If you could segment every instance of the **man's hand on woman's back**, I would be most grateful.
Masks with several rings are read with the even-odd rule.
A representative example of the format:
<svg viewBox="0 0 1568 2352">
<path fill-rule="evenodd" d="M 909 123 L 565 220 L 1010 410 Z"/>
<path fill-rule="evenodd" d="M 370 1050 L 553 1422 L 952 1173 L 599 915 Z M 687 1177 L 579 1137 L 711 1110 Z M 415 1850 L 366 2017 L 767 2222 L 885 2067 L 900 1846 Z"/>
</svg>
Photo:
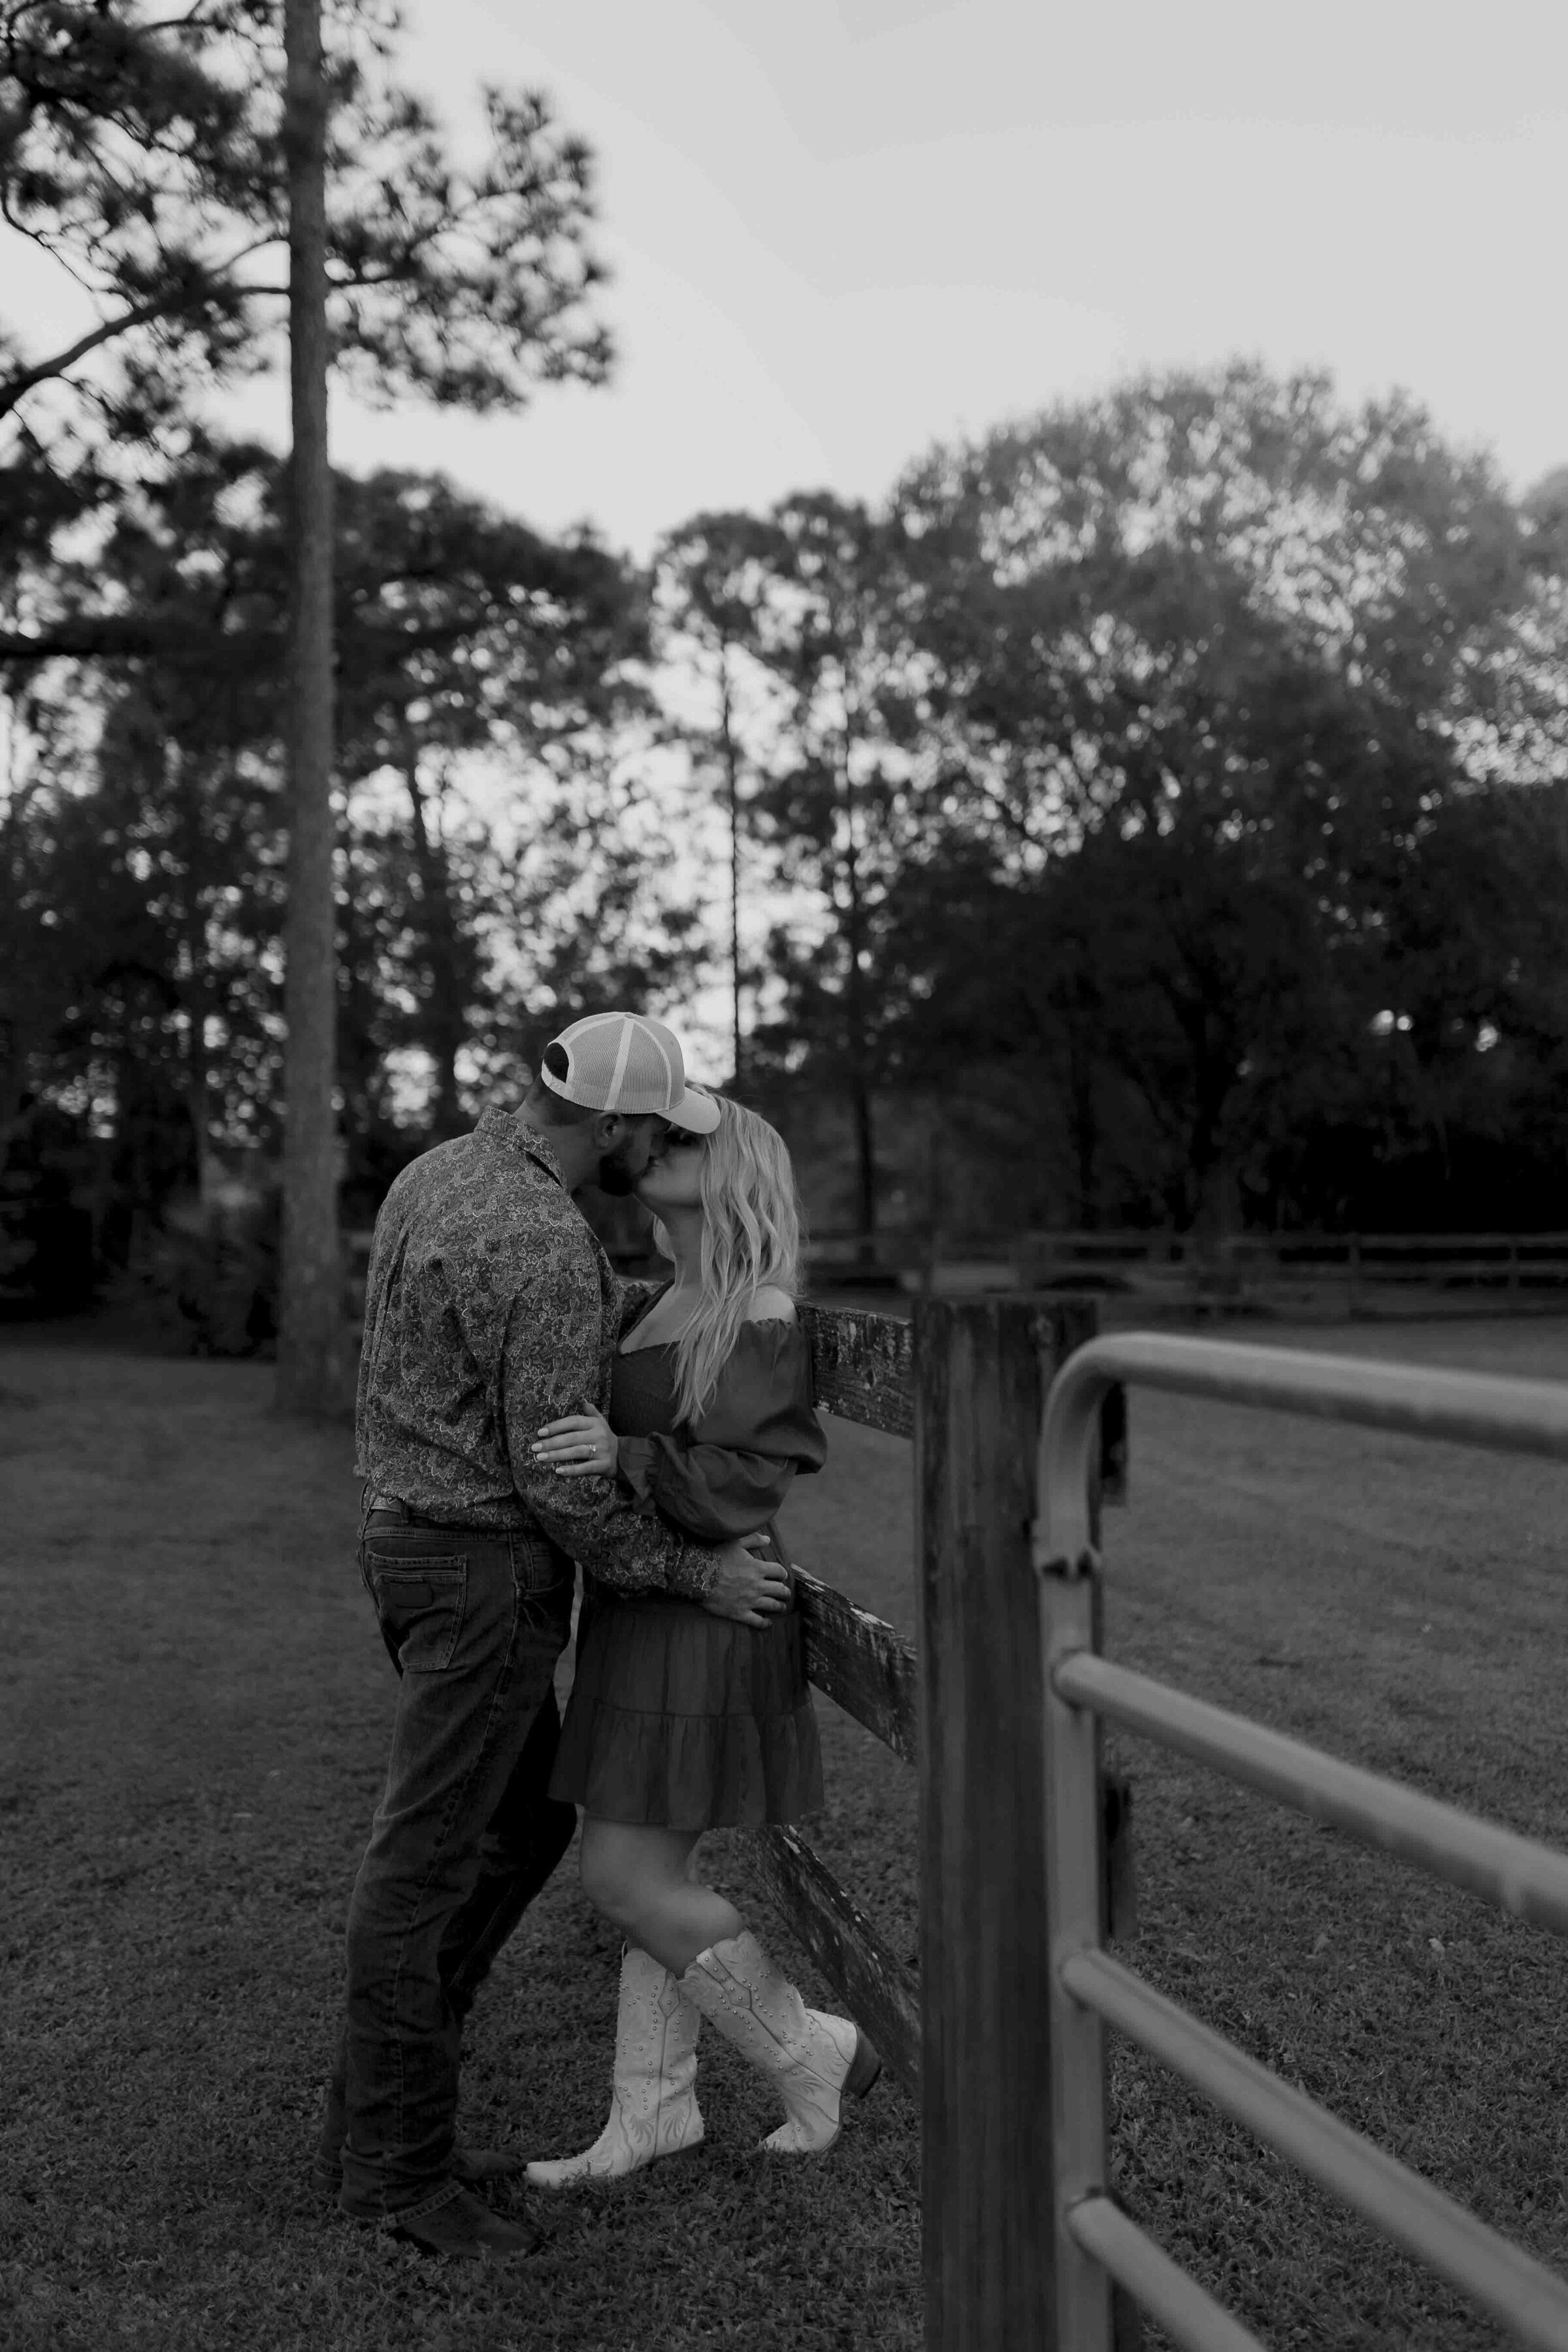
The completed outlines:
<svg viewBox="0 0 1568 2352">
<path fill-rule="evenodd" d="M 764 1545 L 768 1539 L 764 1530 L 721 1548 L 715 1580 L 700 1604 L 709 1612 L 724 1619 L 763 1627 L 789 1606 L 791 1587 L 788 1570 L 777 1561 L 759 1557 L 750 1547 Z"/>
</svg>

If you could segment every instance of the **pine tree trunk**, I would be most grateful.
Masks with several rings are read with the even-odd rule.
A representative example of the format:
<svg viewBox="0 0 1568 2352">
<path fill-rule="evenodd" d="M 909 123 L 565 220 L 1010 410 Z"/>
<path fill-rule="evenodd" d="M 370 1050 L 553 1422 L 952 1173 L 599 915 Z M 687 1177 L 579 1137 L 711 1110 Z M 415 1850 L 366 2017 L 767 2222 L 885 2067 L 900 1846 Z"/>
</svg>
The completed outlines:
<svg viewBox="0 0 1568 2352">
<path fill-rule="evenodd" d="M 433 834 L 418 772 L 418 737 L 411 723 L 404 730 L 405 772 L 411 803 L 411 842 L 426 923 L 426 950 L 429 986 L 424 1014 L 424 1044 L 436 1066 L 436 1093 L 431 1113 L 430 1140 L 442 1141 L 463 1132 L 465 1122 L 458 1094 L 457 1058 L 466 1040 L 465 1007 L 458 962 L 457 923 L 445 845 L 438 825 Z"/>
<path fill-rule="evenodd" d="M 877 1221 L 878 1177 L 863 954 L 864 943 L 863 906 L 847 740 L 843 746 L 842 782 L 846 822 L 845 876 L 846 1038 L 855 1151 L 857 1216 L 860 1257 L 868 1261 L 874 1255 L 872 1241 Z"/>
<path fill-rule="evenodd" d="M 343 1318 L 337 1223 L 338 1151 L 334 1104 L 336 995 L 332 814 L 330 794 L 333 739 L 331 486 L 328 454 L 325 181 L 327 97 L 322 68 L 320 0 L 285 0 L 287 72 L 284 137 L 289 194 L 289 298 L 292 456 L 289 478 L 292 576 L 291 625 L 285 696 L 289 729 L 290 826 L 285 929 L 285 1127 L 277 1402 L 283 1411 L 320 1413 L 339 1409 L 343 1376 Z"/>
<path fill-rule="evenodd" d="M 172 795 L 179 824 L 186 877 L 184 909 L 184 929 L 188 974 L 182 975 L 181 992 L 186 1025 L 186 1103 L 197 1160 L 197 1190 L 202 1208 L 210 1208 L 220 1169 L 213 1141 L 216 1127 L 212 1062 L 207 1042 L 207 1018 L 216 1008 L 202 889 L 206 863 L 203 772 L 199 761 L 186 758 L 172 740 L 164 747 L 165 773 L 174 787 Z"/>
<path fill-rule="evenodd" d="M 1100 1137 L 1095 1058 L 1085 1019 L 1075 1012 L 1068 1015 L 1068 1067 L 1070 1123 L 1078 1195 L 1075 1221 L 1081 1231 L 1098 1227 L 1098 1172 Z"/>
<path fill-rule="evenodd" d="M 733 1076 L 732 1087 L 737 1098 L 743 1099 L 742 981 L 740 929 L 741 881 L 741 852 L 740 751 L 733 729 L 731 687 L 727 646 L 721 646 L 721 729 L 726 779 L 730 844 L 730 900 Z"/>
</svg>

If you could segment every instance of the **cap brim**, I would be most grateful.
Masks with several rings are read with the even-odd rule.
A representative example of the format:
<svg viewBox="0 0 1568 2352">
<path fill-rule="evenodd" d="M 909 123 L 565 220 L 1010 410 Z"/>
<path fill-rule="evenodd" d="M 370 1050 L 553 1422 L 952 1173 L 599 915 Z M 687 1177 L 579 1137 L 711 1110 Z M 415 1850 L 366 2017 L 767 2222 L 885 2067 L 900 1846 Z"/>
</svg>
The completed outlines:
<svg viewBox="0 0 1568 2352">
<path fill-rule="evenodd" d="M 686 1132 L 706 1135 L 714 1132 L 720 1124 L 721 1111 L 719 1102 L 711 1096 L 688 1087 L 679 1100 L 667 1115 L 670 1125 Z"/>
</svg>

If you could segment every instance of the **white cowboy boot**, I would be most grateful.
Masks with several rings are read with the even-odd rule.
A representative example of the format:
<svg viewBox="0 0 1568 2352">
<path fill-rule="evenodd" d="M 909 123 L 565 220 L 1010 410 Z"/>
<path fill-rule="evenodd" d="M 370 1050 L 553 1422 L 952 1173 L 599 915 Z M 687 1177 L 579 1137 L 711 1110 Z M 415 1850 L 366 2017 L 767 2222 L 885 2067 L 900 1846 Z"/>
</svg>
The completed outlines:
<svg viewBox="0 0 1568 2352">
<path fill-rule="evenodd" d="M 682 1996 L 677 1979 L 649 1954 L 628 1941 L 623 1945 L 611 2112 L 602 2133 L 592 2147 L 573 2158 L 529 2162 L 526 2179 L 538 2187 L 559 2188 L 585 2179 L 616 2177 L 637 2170 L 658 2158 L 696 2146 L 705 2132 L 694 2090 L 700 2015 Z"/>
<path fill-rule="evenodd" d="M 848 2020 L 807 2010 L 795 1988 L 767 1956 L 750 1929 L 703 1951 L 679 1979 L 680 1990 L 745 2056 L 773 2079 L 785 2105 L 788 2121 L 760 2143 L 764 2149 L 794 2154 L 818 2154 L 829 2149 L 840 2131 L 840 2093 L 865 2095 L 880 2072 L 880 2059 L 868 2039 Z"/>
</svg>

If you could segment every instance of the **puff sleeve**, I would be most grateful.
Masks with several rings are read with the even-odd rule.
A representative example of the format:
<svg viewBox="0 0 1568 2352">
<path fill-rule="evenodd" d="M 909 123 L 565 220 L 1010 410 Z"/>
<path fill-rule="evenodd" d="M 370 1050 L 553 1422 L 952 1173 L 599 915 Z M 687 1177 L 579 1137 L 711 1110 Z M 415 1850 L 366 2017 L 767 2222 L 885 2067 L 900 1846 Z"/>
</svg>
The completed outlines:
<svg viewBox="0 0 1568 2352">
<path fill-rule="evenodd" d="M 621 1437 L 617 1444 L 617 1469 L 642 1508 L 664 1517 L 688 1535 L 710 1543 L 731 1540 L 766 1527 L 779 1509 L 796 1473 L 818 1471 L 826 1457 L 826 1438 L 810 1401 L 810 1358 L 805 1334 L 794 1322 L 769 1320 L 744 1324 L 707 1408 L 692 1423 L 653 1435 Z"/>
</svg>

